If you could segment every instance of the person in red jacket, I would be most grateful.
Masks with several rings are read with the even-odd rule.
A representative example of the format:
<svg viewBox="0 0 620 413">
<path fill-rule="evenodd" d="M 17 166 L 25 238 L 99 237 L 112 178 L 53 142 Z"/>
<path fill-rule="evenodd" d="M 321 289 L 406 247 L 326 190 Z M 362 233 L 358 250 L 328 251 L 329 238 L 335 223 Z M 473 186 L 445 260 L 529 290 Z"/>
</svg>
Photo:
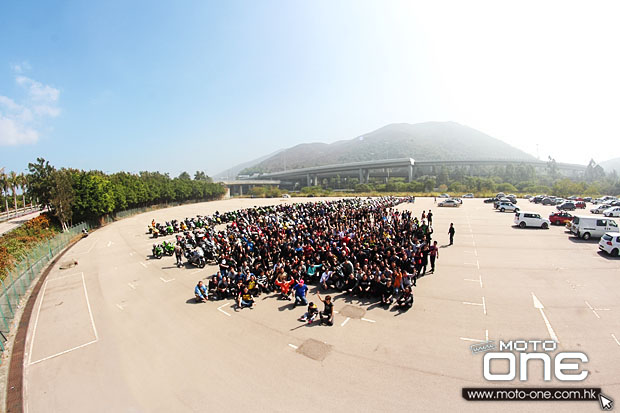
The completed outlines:
<svg viewBox="0 0 620 413">
<path fill-rule="evenodd" d="M 281 291 L 280 298 L 285 299 L 290 301 L 291 300 L 290 293 L 290 288 L 295 284 L 295 280 L 292 278 L 289 280 L 276 280 L 275 283 L 280 289 Z"/>
</svg>

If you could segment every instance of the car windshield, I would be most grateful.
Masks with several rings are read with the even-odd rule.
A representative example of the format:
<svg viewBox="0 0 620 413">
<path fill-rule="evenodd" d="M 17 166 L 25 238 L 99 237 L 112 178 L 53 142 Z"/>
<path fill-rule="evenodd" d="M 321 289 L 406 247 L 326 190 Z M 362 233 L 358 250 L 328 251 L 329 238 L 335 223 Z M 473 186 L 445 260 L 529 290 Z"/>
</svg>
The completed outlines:
<svg viewBox="0 0 620 413">
<path fill-rule="evenodd" d="M 617 227 L 617 225 L 615 221 L 611 220 L 608 221 L 609 226 L 616 227 Z"/>
</svg>

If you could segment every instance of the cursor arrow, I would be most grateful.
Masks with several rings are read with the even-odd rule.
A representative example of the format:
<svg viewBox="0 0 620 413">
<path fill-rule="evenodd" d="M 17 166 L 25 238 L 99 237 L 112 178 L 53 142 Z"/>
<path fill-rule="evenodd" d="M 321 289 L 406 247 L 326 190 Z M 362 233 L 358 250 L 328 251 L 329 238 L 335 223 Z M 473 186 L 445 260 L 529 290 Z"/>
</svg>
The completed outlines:
<svg viewBox="0 0 620 413">
<path fill-rule="evenodd" d="M 599 393 L 599 402 L 602 410 L 607 411 L 609 411 L 613 409 L 613 405 L 614 403 L 613 399 L 612 399 L 607 396 L 606 396 L 601 393 Z"/>
<path fill-rule="evenodd" d="M 544 306 L 539 299 L 535 296 L 533 292 L 532 293 L 533 303 L 535 308 L 539 310 L 541 315 L 542 316 L 548 330 L 550 337 L 557 343 L 559 343 L 559 340 L 552 327 L 543 310 Z"/>
</svg>

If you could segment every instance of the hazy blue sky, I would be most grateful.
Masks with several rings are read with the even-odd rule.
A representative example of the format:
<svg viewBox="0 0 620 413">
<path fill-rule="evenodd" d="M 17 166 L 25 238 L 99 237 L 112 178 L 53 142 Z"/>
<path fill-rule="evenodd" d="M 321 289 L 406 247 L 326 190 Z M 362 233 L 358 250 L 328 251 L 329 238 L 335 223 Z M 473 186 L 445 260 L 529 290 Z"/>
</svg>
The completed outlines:
<svg viewBox="0 0 620 413">
<path fill-rule="evenodd" d="M 304 142 L 349 139 L 393 122 L 455 121 L 478 129 L 536 155 L 537 145 L 541 159 L 550 154 L 560 161 L 585 163 L 592 157 L 599 161 L 620 156 L 618 115 L 620 111 L 619 2 L 400 1 L 283 0 L 279 1 L 190 1 L 168 2 L 107 0 L 103 1 L 17 1 L 0 3 L 0 167 L 19 171 L 40 155 L 55 165 L 109 171 L 162 170 L 176 175 L 183 170 L 205 170 L 211 174 L 286 146 Z"/>
</svg>

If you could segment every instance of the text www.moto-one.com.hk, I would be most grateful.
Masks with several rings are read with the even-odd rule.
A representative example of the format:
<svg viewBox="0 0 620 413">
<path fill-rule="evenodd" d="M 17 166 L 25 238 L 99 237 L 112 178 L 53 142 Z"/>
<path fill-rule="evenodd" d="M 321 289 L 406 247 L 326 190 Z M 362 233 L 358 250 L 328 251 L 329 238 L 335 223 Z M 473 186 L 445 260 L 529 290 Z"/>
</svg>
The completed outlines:
<svg viewBox="0 0 620 413">
<path fill-rule="evenodd" d="M 462 394 L 463 398 L 470 401 L 593 401 L 597 400 L 601 389 L 599 388 L 462 388 Z"/>
</svg>

